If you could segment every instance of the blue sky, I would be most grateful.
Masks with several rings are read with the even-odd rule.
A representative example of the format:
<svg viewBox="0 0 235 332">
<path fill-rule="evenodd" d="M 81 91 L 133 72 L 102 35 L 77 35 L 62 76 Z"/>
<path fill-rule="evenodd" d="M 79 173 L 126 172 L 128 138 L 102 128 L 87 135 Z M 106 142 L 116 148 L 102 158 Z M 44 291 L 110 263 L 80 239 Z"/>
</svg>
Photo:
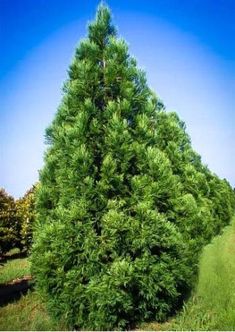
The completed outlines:
<svg viewBox="0 0 235 332">
<path fill-rule="evenodd" d="M 124 37 L 130 46 L 130 53 L 137 58 L 139 66 L 146 70 L 149 84 L 163 100 L 169 110 L 177 111 L 186 124 L 194 149 L 201 154 L 203 162 L 209 166 L 211 170 L 221 177 L 226 178 L 235 186 L 235 137 L 234 133 L 235 117 L 235 45 L 234 41 L 235 31 L 235 1 L 229 0 L 108 0 L 107 3 L 111 8 L 120 36 Z M 0 75 L 0 184 L 12 195 L 19 198 L 38 178 L 38 170 L 43 166 L 44 131 L 53 118 L 60 101 L 62 84 L 67 76 L 66 72 L 79 40 L 85 36 L 87 21 L 93 19 L 99 1 L 61 0 L 0 0 L 0 52 L 1 56 Z"/>
</svg>

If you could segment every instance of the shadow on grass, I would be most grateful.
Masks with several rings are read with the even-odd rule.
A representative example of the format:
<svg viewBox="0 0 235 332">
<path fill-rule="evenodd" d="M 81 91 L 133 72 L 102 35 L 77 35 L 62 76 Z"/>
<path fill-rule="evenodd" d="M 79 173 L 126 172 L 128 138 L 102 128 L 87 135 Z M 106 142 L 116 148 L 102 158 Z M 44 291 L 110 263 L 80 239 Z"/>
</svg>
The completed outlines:
<svg viewBox="0 0 235 332">
<path fill-rule="evenodd" d="M 18 253 L 14 253 L 10 255 L 8 255 L 8 254 L 0 256 L 0 265 L 2 265 L 8 261 L 9 260 L 11 260 L 21 258 L 25 258 L 27 257 L 27 253 L 25 252 L 16 252 Z"/>
<path fill-rule="evenodd" d="M 0 307 L 13 302 L 20 299 L 21 296 L 26 294 L 28 290 L 33 288 L 33 282 L 30 276 L 29 278 L 24 278 L 8 284 L 0 284 Z"/>
</svg>

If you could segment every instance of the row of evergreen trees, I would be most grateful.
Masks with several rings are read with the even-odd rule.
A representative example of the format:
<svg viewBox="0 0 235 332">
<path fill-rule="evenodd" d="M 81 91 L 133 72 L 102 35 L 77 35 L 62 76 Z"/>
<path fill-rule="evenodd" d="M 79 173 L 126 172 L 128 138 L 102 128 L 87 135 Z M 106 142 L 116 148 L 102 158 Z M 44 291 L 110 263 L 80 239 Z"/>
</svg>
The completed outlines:
<svg viewBox="0 0 235 332">
<path fill-rule="evenodd" d="M 11 196 L 7 194 L 3 188 L 0 188 L 0 257 L 5 254 L 10 250 L 14 248 L 18 248 L 22 252 L 28 253 L 32 243 L 32 233 L 33 225 L 35 217 L 35 185 L 29 190 L 27 191 L 23 197 L 16 200 Z"/>
<path fill-rule="evenodd" d="M 52 314 L 66 322 L 69 328 L 100 330 L 125 329 L 140 321 L 153 319 L 162 320 L 176 309 L 186 291 L 192 287 L 197 271 L 198 258 L 202 247 L 206 244 L 228 224 L 234 211 L 235 201 L 234 194 L 228 182 L 220 179 L 201 163 L 200 156 L 193 151 L 184 124 L 175 113 L 166 112 L 162 103 L 148 87 L 144 72 L 137 68 L 136 60 L 129 55 L 126 43 L 118 38 L 107 7 L 100 5 L 96 18 L 88 27 L 88 38 L 81 41 L 69 70 L 69 77 L 64 86 L 64 96 L 54 120 L 46 133 L 48 147 L 45 158 L 45 166 L 41 172 L 37 203 L 37 219 L 32 258 L 32 269 L 39 292 L 43 295 Z"/>
</svg>

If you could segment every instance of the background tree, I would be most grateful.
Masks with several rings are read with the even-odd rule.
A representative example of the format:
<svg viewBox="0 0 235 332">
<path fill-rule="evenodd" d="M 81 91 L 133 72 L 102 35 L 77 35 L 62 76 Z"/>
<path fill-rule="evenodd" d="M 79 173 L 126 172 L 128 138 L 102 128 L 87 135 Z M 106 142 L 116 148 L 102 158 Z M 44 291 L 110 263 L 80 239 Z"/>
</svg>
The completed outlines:
<svg viewBox="0 0 235 332">
<path fill-rule="evenodd" d="M 14 198 L 7 194 L 5 190 L 2 188 L 0 188 L 0 255 L 4 254 L 17 245 L 20 226 L 19 222 L 16 216 L 16 208 Z"/>
<path fill-rule="evenodd" d="M 16 212 L 18 221 L 20 225 L 20 228 L 18 238 L 18 242 L 17 246 L 19 247 L 22 252 L 28 253 L 31 247 L 32 242 L 32 238 L 33 226 L 35 218 L 35 192 L 37 185 L 35 185 L 27 191 L 23 197 L 16 200 Z"/>
<path fill-rule="evenodd" d="M 138 321 L 151 319 L 162 320 L 177 308 L 181 294 L 192 285 L 192 277 L 195 272 L 199 253 L 202 247 L 228 220 L 228 214 L 222 222 L 224 210 L 213 209 L 212 190 L 213 176 L 201 163 L 200 158 L 192 149 L 183 124 L 174 113 L 165 113 L 163 105 L 148 87 L 144 73 L 137 68 L 136 61 L 129 55 L 126 43 L 118 38 L 108 8 L 101 5 L 97 12 L 96 20 L 88 26 L 88 38 L 80 43 L 69 71 L 69 77 L 64 86 L 64 96 L 54 120 L 45 133 L 49 145 L 45 159 L 45 165 L 40 175 L 41 184 L 37 196 L 37 218 L 32 255 L 32 269 L 39 292 L 43 295 L 52 314 L 63 319 L 71 328 L 106 330 L 127 328 Z M 229 185 L 224 183 L 221 188 L 228 194 Z M 224 195 L 219 195 L 216 199 L 220 207 Z M 227 203 L 232 212 L 232 199 Z"/>
<path fill-rule="evenodd" d="M 190 266 L 191 264 L 192 279 L 195 279 L 195 274 L 198 262 L 198 257 L 202 247 L 206 244 L 229 223 L 234 213 L 235 203 L 235 196 L 229 183 L 225 180 L 221 180 L 214 174 L 212 174 L 208 167 L 202 164 L 200 156 L 192 149 L 190 139 L 185 130 L 186 126 L 179 118 L 177 114 L 173 112 L 168 113 L 162 110 L 157 113 L 157 144 L 161 151 L 165 152 L 171 163 L 173 173 L 179 177 L 181 185 L 181 189 L 177 196 L 172 202 L 172 208 L 167 209 L 168 218 L 178 226 L 188 245 L 189 254 L 188 257 Z"/>
</svg>

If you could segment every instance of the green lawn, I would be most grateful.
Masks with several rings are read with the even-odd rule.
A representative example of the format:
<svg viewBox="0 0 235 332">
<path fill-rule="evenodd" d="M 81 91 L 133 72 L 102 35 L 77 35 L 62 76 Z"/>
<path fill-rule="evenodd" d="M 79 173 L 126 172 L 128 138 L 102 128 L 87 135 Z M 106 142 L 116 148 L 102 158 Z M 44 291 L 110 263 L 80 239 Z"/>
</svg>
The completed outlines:
<svg viewBox="0 0 235 332">
<path fill-rule="evenodd" d="M 30 269 L 29 262 L 27 258 L 17 258 L 19 259 L 14 259 L 10 260 L 10 258 L 4 265 L 0 265 L 0 284 L 6 283 L 18 278 L 22 278 L 22 277 L 30 275 Z"/>
<path fill-rule="evenodd" d="M 48 315 L 44 305 L 42 301 L 36 292 L 28 292 L 28 295 L 22 296 L 19 300 L 4 306 L 0 307 L 0 331 L 7 330 L 23 331 L 26 330 L 64 330 L 63 326 L 55 323 Z M 30 266 L 28 258 L 11 259 L 11 256 L 19 252 L 17 250 L 13 250 L 7 254 L 8 260 L 4 264 L 0 266 L 0 284 L 11 282 L 13 280 L 24 277 L 30 275 Z"/>
<path fill-rule="evenodd" d="M 0 307 L 0 330 L 13 331 L 11 330 L 19 331 L 23 331 L 27 330 L 36 331 L 65 330 L 63 326 L 56 323 L 48 316 L 46 309 L 38 295 L 34 292 L 29 292 L 26 296 L 22 296 L 20 300 L 14 303 L 9 304 L 3 307 Z"/>
</svg>

